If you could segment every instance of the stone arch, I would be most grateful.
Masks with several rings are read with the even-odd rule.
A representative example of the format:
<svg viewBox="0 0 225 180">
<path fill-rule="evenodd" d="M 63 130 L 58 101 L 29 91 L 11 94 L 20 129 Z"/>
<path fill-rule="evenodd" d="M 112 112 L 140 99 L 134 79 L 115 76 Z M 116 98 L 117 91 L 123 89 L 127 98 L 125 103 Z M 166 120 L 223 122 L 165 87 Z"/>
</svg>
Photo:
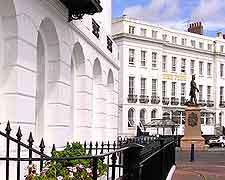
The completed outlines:
<svg viewBox="0 0 225 180">
<path fill-rule="evenodd" d="M 135 125 L 135 109 L 134 108 L 130 108 L 128 111 L 128 127 L 134 127 Z"/>
<path fill-rule="evenodd" d="M 146 124 L 147 116 L 147 112 L 145 108 L 142 108 L 140 111 L 140 122 L 142 125 Z"/>
<path fill-rule="evenodd" d="M 153 119 L 157 117 L 157 109 L 153 109 L 151 112 L 151 119 Z"/>
<path fill-rule="evenodd" d="M 89 113 L 87 109 L 87 102 L 89 101 L 90 97 L 89 93 L 87 91 L 87 86 L 88 78 L 86 74 L 86 67 L 85 56 L 84 54 L 82 45 L 78 42 L 76 42 L 73 47 L 72 55 L 71 60 L 71 120 L 73 137 L 81 140 L 89 137 L 81 137 L 82 133 L 79 133 L 80 130 L 81 132 L 83 128 L 88 126 L 89 124 L 89 119 L 84 115 Z M 82 117 L 82 120 L 78 119 Z"/>
<path fill-rule="evenodd" d="M 0 101 L 2 102 L 0 106 L 0 122 L 3 123 L 3 122 L 11 119 L 11 115 L 9 110 L 9 106 L 13 105 L 9 103 L 12 101 L 7 98 L 11 98 L 7 95 L 3 95 L 4 93 L 7 94 L 6 90 L 11 84 L 10 80 L 12 80 L 10 75 L 12 72 L 13 67 L 11 65 L 16 63 L 17 59 L 18 49 L 18 39 L 17 41 L 18 33 L 18 23 L 16 15 L 16 7 L 14 1 L 15 0 L 9 0 L 5 1 L 0 1 L 0 92 L 1 96 L 0 97 Z"/>
<path fill-rule="evenodd" d="M 95 140 L 103 140 L 104 135 L 105 117 L 106 113 L 105 108 L 105 95 L 104 97 L 105 90 L 104 92 L 105 87 L 103 82 L 102 73 L 103 73 L 102 69 L 101 64 L 98 58 L 96 58 L 94 62 L 93 69 L 93 99 L 92 97 L 93 103 L 92 109 L 93 111 L 93 119 L 92 124 L 93 130 L 93 134 L 95 134 Z"/>
<path fill-rule="evenodd" d="M 224 113 L 221 111 L 219 114 L 219 126 L 221 127 L 223 123 Z"/>
<path fill-rule="evenodd" d="M 36 117 L 35 118 L 36 130 L 37 138 L 39 139 L 45 135 L 45 132 L 48 128 L 48 137 L 49 143 L 53 142 L 57 137 L 55 128 L 61 128 L 59 124 L 53 122 L 51 119 L 54 119 L 54 121 L 58 122 L 58 118 L 60 118 L 60 114 L 59 108 L 61 108 L 59 104 L 58 104 L 53 101 L 57 101 L 57 90 L 60 86 L 57 81 L 59 77 L 59 65 L 60 55 L 59 44 L 59 40 L 55 25 L 52 20 L 48 18 L 44 18 L 39 26 L 37 42 L 37 65 L 36 88 L 36 102 L 35 113 Z"/>
<path fill-rule="evenodd" d="M 105 139 L 115 140 L 115 138 L 117 134 L 117 129 L 116 131 L 117 126 L 116 113 L 116 107 L 117 109 L 116 102 L 116 94 L 114 90 L 114 77 L 113 73 L 111 69 L 109 69 L 106 78 L 107 76 L 106 91 L 105 89 L 106 95 L 106 113 L 105 130 Z"/>
</svg>

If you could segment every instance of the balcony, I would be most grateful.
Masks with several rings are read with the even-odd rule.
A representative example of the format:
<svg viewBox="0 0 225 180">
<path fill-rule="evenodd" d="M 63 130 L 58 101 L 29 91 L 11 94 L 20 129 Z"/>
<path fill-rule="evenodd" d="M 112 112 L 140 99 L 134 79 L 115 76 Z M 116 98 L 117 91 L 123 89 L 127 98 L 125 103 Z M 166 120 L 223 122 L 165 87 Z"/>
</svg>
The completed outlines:
<svg viewBox="0 0 225 180">
<path fill-rule="evenodd" d="M 94 14 L 102 11 L 102 8 L 100 4 L 100 0 L 84 0 L 80 1 L 76 0 L 60 0 L 66 7 L 67 8 L 69 13 L 68 16 L 68 20 L 69 22 L 73 20 L 81 19 L 85 14 L 93 15 Z"/>
<path fill-rule="evenodd" d="M 127 97 L 128 103 L 136 103 L 137 101 L 137 95 L 129 94 L 128 95 L 128 99 Z"/>
<path fill-rule="evenodd" d="M 185 97 L 181 97 L 180 105 L 183 106 L 187 105 L 186 104 L 186 101 Z"/>
<path fill-rule="evenodd" d="M 225 108 L 225 101 L 220 101 L 219 107 L 224 108 Z"/>
<path fill-rule="evenodd" d="M 169 98 L 166 97 L 162 97 L 162 104 L 164 105 L 168 105 L 169 103 Z"/>
<path fill-rule="evenodd" d="M 171 97 L 171 105 L 178 105 L 179 103 L 179 98 Z"/>
<path fill-rule="evenodd" d="M 142 103 L 148 103 L 149 101 L 149 96 L 144 95 L 140 95 L 139 102 Z"/>
<path fill-rule="evenodd" d="M 203 107 L 207 105 L 205 101 L 206 100 L 200 100 L 199 99 L 198 104 Z"/>
<path fill-rule="evenodd" d="M 207 100 L 207 107 L 213 107 L 214 105 L 214 101 L 210 100 Z"/>
<path fill-rule="evenodd" d="M 160 100 L 160 97 L 158 96 L 151 96 L 151 103 L 154 104 L 159 104 Z"/>
</svg>

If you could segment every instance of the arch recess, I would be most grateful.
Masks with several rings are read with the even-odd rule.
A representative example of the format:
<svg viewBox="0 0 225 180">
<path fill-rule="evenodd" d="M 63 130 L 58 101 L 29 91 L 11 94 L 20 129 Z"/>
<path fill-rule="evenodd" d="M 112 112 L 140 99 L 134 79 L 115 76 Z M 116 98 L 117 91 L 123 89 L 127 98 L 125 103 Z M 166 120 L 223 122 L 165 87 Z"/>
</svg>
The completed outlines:
<svg viewBox="0 0 225 180">
<path fill-rule="evenodd" d="M 128 111 L 128 127 L 133 127 L 135 124 L 135 109 L 134 108 L 130 108 Z"/>
<path fill-rule="evenodd" d="M 94 79 L 98 81 L 99 83 L 102 79 L 102 71 L 101 64 L 98 58 L 96 58 L 94 62 L 93 69 L 93 75 Z"/>
</svg>

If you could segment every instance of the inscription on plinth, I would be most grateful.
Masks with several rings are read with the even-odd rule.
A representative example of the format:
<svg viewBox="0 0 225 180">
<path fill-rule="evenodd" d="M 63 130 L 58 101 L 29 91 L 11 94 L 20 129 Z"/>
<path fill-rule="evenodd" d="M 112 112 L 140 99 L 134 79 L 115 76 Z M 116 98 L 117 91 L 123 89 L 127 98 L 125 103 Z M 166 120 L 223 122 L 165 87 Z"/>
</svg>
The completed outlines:
<svg viewBox="0 0 225 180">
<path fill-rule="evenodd" d="M 185 137 L 181 138 L 181 150 L 185 151 L 189 151 L 191 148 L 191 144 L 194 144 L 195 146 L 195 150 L 202 151 L 200 150 L 204 150 L 205 146 L 205 139 L 202 137 L 201 132 L 201 120 L 200 109 L 198 105 L 193 105 L 185 108 L 185 121 L 184 136 Z"/>
</svg>

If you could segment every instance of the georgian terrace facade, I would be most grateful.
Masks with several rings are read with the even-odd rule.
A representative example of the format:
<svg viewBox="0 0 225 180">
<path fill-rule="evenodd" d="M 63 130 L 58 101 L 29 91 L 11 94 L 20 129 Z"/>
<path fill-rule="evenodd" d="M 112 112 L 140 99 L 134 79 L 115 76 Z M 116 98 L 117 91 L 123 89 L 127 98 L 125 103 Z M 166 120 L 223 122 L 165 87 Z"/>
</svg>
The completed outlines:
<svg viewBox="0 0 225 180">
<path fill-rule="evenodd" d="M 23 137 L 26 141 L 31 130 L 36 143 L 42 136 L 45 140 L 46 146 L 51 147 L 54 142 L 57 147 L 63 147 L 67 141 L 78 141 L 115 140 L 117 136 L 118 106 L 118 84 L 119 62 L 117 58 L 117 45 L 112 41 L 111 34 L 111 1 L 107 0 L 96 1 L 95 4 L 102 7 L 102 12 L 91 15 L 86 15 L 80 20 L 76 20 L 68 22 L 68 10 L 62 0 L 51 0 L 47 1 L 31 0 L 0 0 L 0 69 L 1 67 L 0 96 L 1 101 L 0 110 L 0 127 L 2 131 L 8 121 L 10 121 L 12 130 L 16 130 L 19 125 L 23 133 Z M 85 1 L 85 3 L 93 3 L 93 1 Z"/>
<path fill-rule="evenodd" d="M 197 97 L 202 107 L 202 130 L 204 135 L 209 135 L 221 133 L 221 127 L 225 125 L 224 113 L 225 113 L 224 89 L 225 83 L 225 47 L 225 41 L 220 32 L 217 38 L 213 38 L 187 32 L 178 31 L 127 17 L 123 16 L 112 22 L 112 30 L 113 38 L 119 48 L 120 72 L 119 78 L 120 84 L 119 97 L 119 110 L 120 118 L 119 131 L 120 135 L 134 135 L 136 132 L 136 127 L 140 122 L 145 123 L 149 123 L 153 119 L 166 117 L 175 118 L 180 125 L 178 128 L 178 134 L 183 134 L 184 106 L 185 99 L 189 99 L 189 95 L 190 83 L 192 74 L 196 74 L 196 81 L 200 91 Z M 155 129 L 150 129 L 151 134 L 157 133 Z M 170 134 L 171 130 L 167 128 L 165 134 Z"/>
</svg>

